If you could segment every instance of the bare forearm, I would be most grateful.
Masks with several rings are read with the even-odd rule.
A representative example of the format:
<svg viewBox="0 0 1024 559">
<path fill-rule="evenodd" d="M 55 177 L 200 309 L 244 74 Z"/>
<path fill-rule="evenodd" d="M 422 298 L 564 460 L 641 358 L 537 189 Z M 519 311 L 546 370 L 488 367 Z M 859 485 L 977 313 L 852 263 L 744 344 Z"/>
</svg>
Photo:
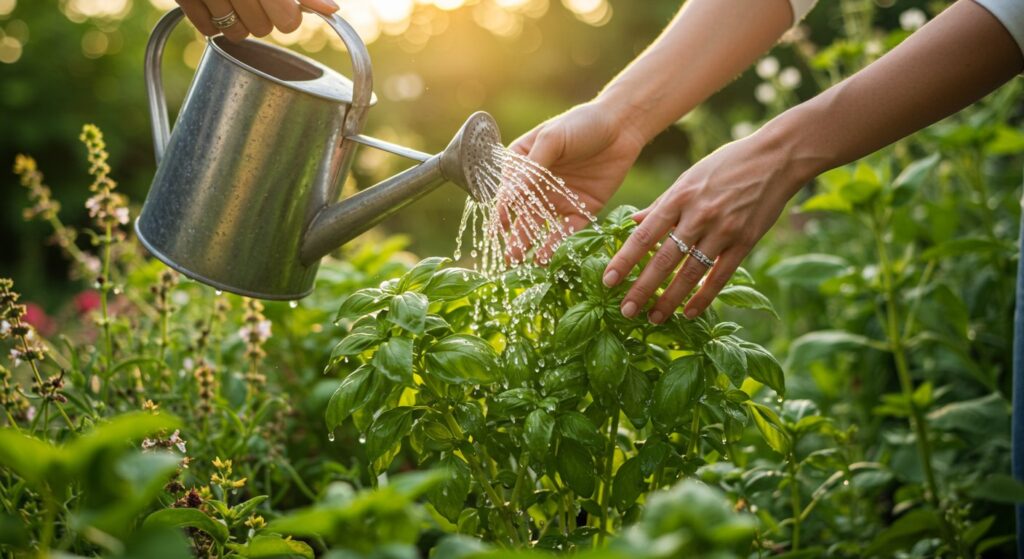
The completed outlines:
<svg viewBox="0 0 1024 559">
<path fill-rule="evenodd" d="M 960 0 L 877 62 L 811 100 L 781 115 L 765 127 L 765 137 L 778 139 L 788 156 L 799 184 L 826 170 L 858 159 L 957 111 L 979 99 L 1010 79 L 1024 67 L 1020 49 L 1000 22 L 985 9 L 971 0 Z"/>
<path fill-rule="evenodd" d="M 772 46 L 792 23 L 793 15 L 788 0 L 689 0 L 659 38 L 639 57 L 606 87 L 597 100 L 621 112 L 625 125 L 631 127 L 647 141 L 688 112 L 732 79 Z"/>
</svg>

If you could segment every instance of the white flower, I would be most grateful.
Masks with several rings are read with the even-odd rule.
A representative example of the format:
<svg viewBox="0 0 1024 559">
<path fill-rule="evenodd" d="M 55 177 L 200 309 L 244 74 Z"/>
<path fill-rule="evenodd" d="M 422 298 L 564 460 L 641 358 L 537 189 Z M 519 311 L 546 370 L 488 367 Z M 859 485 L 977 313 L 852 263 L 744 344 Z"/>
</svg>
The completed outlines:
<svg viewBox="0 0 1024 559">
<path fill-rule="evenodd" d="M 147 438 L 142 441 L 141 446 L 142 449 L 145 450 L 151 449 L 157 445 L 157 440 Z"/>
<path fill-rule="evenodd" d="M 11 325 L 8 321 L 4 320 L 5 321 L 0 321 L 0 337 L 5 337 L 9 335 L 11 329 Z"/>
<path fill-rule="evenodd" d="M 263 320 L 258 323 L 256 328 L 259 335 L 261 341 L 266 341 L 271 335 L 271 330 L 272 324 L 270 320 Z"/>
<path fill-rule="evenodd" d="M 91 272 L 95 274 L 99 274 L 101 270 L 102 264 L 101 260 L 99 258 L 92 255 L 85 255 L 85 260 L 84 264 L 87 269 Z"/>
<path fill-rule="evenodd" d="M 927 16 L 920 8 L 911 8 L 901 13 L 899 17 L 900 26 L 905 30 L 912 31 L 922 27 L 927 21 Z"/>
<path fill-rule="evenodd" d="M 174 432 L 168 440 L 168 442 L 176 446 L 181 453 L 186 454 L 187 452 L 186 447 L 187 441 L 180 438 L 180 430 L 175 430 Z"/>
<path fill-rule="evenodd" d="M 190 357 L 185 357 L 182 363 L 184 369 L 189 371 L 193 369 L 195 365 L 194 360 Z"/>
<path fill-rule="evenodd" d="M 794 89 L 800 85 L 802 78 L 801 74 L 798 69 L 792 67 L 784 68 L 779 75 L 779 82 L 782 87 L 789 90 Z"/>
<path fill-rule="evenodd" d="M 754 133 L 757 129 L 756 125 L 748 121 L 741 121 L 732 126 L 731 131 L 732 139 L 737 140 L 746 137 Z"/>
<path fill-rule="evenodd" d="M 172 300 L 176 305 L 181 306 L 185 306 L 189 302 L 190 298 L 187 292 L 181 291 L 176 291 L 171 296 Z"/>
<path fill-rule="evenodd" d="M 114 215 L 119 224 L 126 225 L 129 221 L 129 211 L 127 207 L 119 207 L 114 210 Z"/>
<path fill-rule="evenodd" d="M 882 54 L 884 50 L 882 42 L 876 38 L 874 38 L 865 43 L 865 52 L 870 56 L 878 56 Z"/>
<path fill-rule="evenodd" d="M 35 419 L 37 411 L 35 407 L 30 405 L 26 411 L 26 417 L 27 421 L 32 421 Z"/>
<path fill-rule="evenodd" d="M 755 90 L 755 97 L 761 104 L 768 105 L 777 99 L 777 91 L 771 83 L 763 82 L 757 86 Z"/>
<path fill-rule="evenodd" d="M 759 61 L 756 67 L 756 72 L 759 77 L 766 80 L 772 78 L 778 73 L 780 65 L 778 60 L 774 57 L 768 56 Z"/>
<path fill-rule="evenodd" d="M 10 358 L 14 364 L 15 367 L 19 366 L 22 362 L 22 352 L 16 348 L 12 348 L 10 351 Z"/>
</svg>

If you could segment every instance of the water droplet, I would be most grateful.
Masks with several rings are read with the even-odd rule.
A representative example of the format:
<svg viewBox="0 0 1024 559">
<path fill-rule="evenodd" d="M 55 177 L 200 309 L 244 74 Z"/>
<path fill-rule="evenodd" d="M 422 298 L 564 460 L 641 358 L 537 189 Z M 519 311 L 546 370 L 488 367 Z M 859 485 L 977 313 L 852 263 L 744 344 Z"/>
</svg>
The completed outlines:
<svg viewBox="0 0 1024 559">
<path fill-rule="evenodd" d="M 290 308 L 294 309 L 298 307 L 298 301 L 293 300 L 288 303 Z"/>
<path fill-rule="evenodd" d="M 328 434 L 328 438 L 329 442 L 334 442 L 335 440 L 335 435 L 333 431 L 330 431 Z"/>
<path fill-rule="evenodd" d="M 215 290 L 215 295 L 219 296 L 223 295 L 223 291 L 218 289 L 219 290 Z"/>
<path fill-rule="evenodd" d="M 361 434 L 358 438 L 358 442 L 361 444 L 365 444 L 366 442 L 366 436 L 363 434 Z"/>
</svg>

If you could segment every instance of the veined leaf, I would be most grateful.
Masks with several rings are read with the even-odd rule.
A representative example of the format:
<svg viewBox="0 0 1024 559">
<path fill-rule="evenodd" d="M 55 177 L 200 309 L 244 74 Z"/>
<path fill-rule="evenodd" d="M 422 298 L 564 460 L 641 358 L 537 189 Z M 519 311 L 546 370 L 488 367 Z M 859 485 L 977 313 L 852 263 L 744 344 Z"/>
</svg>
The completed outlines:
<svg viewBox="0 0 1024 559">
<path fill-rule="evenodd" d="M 555 328 L 553 343 L 557 348 L 572 349 L 591 339 L 599 331 L 603 310 L 601 306 L 589 301 L 585 301 L 568 309 L 559 320 Z"/>
<path fill-rule="evenodd" d="M 756 310 L 764 310 L 770 313 L 777 318 L 779 318 L 770 300 L 763 294 L 752 287 L 740 285 L 734 285 L 723 288 L 717 297 L 721 302 L 734 307 Z"/>
<path fill-rule="evenodd" d="M 780 419 L 770 408 L 752 401 L 748 401 L 743 403 L 746 405 L 750 415 L 761 434 L 764 439 L 772 449 L 784 456 L 788 454 L 791 446 L 792 441 L 790 436 L 786 431 Z"/>
<path fill-rule="evenodd" d="M 149 515 L 143 523 L 143 527 L 168 527 L 193 528 L 201 530 L 209 535 L 222 544 L 226 542 L 229 536 L 228 527 L 222 523 L 211 518 L 197 508 L 168 508 L 159 510 Z"/>
<path fill-rule="evenodd" d="M 413 381 L 413 341 L 405 336 L 394 336 L 379 346 L 371 361 L 374 367 L 382 374 L 394 381 L 411 385 Z"/>
<path fill-rule="evenodd" d="M 343 300 L 335 317 L 335 323 L 344 319 L 353 320 L 367 315 L 383 308 L 388 305 L 390 296 L 385 294 L 382 290 L 375 288 L 367 288 L 354 292 Z"/>
<path fill-rule="evenodd" d="M 425 327 L 427 309 L 429 302 L 424 294 L 407 291 L 394 296 L 391 300 L 387 319 L 393 323 L 414 334 L 422 334 Z"/>
<path fill-rule="evenodd" d="M 497 365 L 497 355 L 493 348 L 484 340 L 475 336 L 460 334 L 456 334 L 447 337 L 434 344 L 426 353 L 427 373 L 436 375 L 447 382 L 480 384 L 491 383 L 501 380 Z"/>
</svg>

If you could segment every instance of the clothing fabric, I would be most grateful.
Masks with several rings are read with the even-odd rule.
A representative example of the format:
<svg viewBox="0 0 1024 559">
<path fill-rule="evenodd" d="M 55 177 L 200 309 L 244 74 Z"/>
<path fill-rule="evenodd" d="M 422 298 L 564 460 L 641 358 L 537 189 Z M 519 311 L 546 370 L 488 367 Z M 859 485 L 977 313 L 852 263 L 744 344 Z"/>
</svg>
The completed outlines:
<svg viewBox="0 0 1024 559">
<path fill-rule="evenodd" d="M 1003 25 L 1011 35 L 1024 55 L 1024 0 L 973 0 L 994 15 Z"/>
<path fill-rule="evenodd" d="M 817 2 L 817 0 L 790 0 L 790 2 L 794 16 L 793 25 L 798 24 L 807 15 Z"/>
</svg>

